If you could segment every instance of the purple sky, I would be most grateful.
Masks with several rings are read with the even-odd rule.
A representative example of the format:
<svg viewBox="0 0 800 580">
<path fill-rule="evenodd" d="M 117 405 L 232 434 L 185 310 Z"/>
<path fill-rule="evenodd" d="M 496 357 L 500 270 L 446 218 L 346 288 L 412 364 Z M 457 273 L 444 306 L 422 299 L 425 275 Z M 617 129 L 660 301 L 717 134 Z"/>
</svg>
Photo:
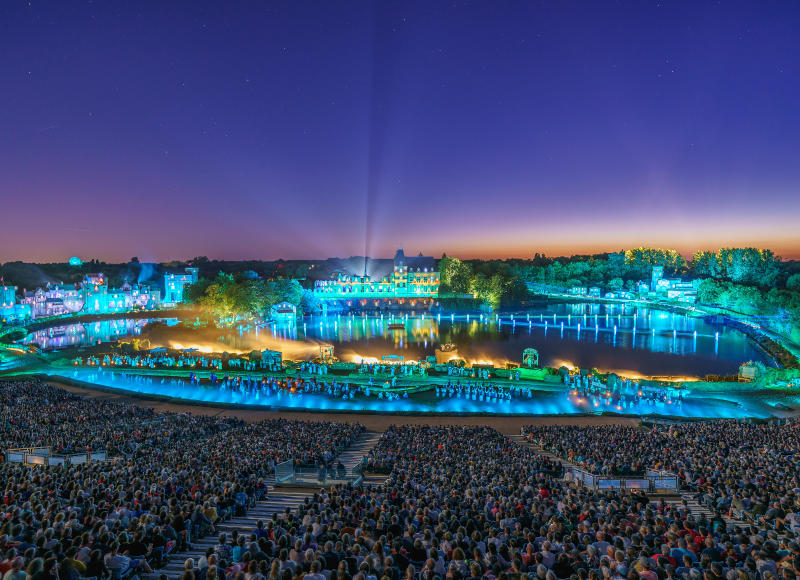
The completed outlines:
<svg viewBox="0 0 800 580">
<path fill-rule="evenodd" d="M 203 2 L 51 2 L 7 0 L 0 7 L 0 260 L 64 260 L 72 255 L 110 260 L 169 260 L 205 256 L 232 259 L 316 258 L 362 254 L 391 257 L 395 248 L 468 257 L 551 255 L 613 250 L 642 244 L 676 248 L 683 252 L 729 245 L 769 246 L 785 257 L 800 258 L 800 5 L 796 2 L 434 2 Z"/>
</svg>

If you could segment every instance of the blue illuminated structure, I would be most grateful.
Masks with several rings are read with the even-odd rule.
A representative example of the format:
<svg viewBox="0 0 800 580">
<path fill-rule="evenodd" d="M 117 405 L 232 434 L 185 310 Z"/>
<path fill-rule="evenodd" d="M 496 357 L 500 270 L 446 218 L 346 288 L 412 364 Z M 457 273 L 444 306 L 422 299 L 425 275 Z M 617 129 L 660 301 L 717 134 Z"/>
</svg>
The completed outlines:
<svg viewBox="0 0 800 580">
<path fill-rule="evenodd" d="M 356 275 L 340 272 L 331 280 L 322 280 L 315 283 L 314 294 L 317 299 L 323 301 L 341 301 L 348 306 L 360 305 L 365 306 L 370 305 L 377 306 L 382 303 L 395 304 L 428 304 L 438 297 L 440 279 L 434 258 L 423 256 L 408 258 L 400 248 L 395 254 L 392 272 L 378 280 L 374 280 L 366 272 L 362 275 Z"/>
<path fill-rule="evenodd" d="M 296 306 L 289 302 L 283 301 L 271 307 L 271 317 L 280 322 L 286 322 L 295 321 L 297 314 Z"/>
<path fill-rule="evenodd" d="M 16 286 L 5 286 L 0 286 L 0 321 L 11 322 L 22 322 L 31 318 L 31 307 L 25 304 L 17 303 L 16 298 Z"/>
<path fill-rule="evenodd" d="M 167 274 L 164 276 L 165 290 L 163 303 L 166 305 L 173 305 L 183 302 L 183 291 L 186 286 L 197 283 L 199 274 L 199 269 L 195 267 L 187 267 L 184 274 Z"/>
</svg>

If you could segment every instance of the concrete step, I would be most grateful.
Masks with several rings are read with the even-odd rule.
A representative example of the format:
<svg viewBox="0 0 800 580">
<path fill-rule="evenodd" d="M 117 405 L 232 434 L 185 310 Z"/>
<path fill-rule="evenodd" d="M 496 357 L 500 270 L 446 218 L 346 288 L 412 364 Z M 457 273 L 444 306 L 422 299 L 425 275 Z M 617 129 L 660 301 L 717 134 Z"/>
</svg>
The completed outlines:
<svg viewBox="0 0 800 580">
<path fill-rule="evenodd" d="M 336 458 L 342 463 L 347 470 L 351 470 L 359 464 L 362 458 L 368 455 L 371 450 L 375 447 L 381 436 L 380 432 L 365 431 L 347 448 Z"/>
</svg>

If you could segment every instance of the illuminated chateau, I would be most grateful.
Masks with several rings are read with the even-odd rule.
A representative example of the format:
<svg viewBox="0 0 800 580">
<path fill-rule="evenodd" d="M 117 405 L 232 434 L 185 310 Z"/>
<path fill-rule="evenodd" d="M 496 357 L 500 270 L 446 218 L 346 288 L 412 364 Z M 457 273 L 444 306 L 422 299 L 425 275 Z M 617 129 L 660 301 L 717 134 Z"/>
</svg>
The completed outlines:
<svg viewBox="0 0 800 580">
<path fill-rule="evenodd" d="M 108 314 L 121 313 L 136 310 L 152 310 L 161 307 L 171 307 L 183 300 L 183 290 L 185 286 L 197 281 L 197 268 L 187 268 L 186 274 L 166 274 L 164 280 L 168 300 L 162 300 L 161 289 L 154 283 L 133 284 L 126 282 L 119 288 L 109 288 L 108 279 L 102 272 L 85 274 L 80 284 L 49 283 L 32 291 L 24 290 L 18 303 L 16 297 L 16 286 L 0 286 L 0 321 L 8 322 L 76 314 Z"/>
<path fill-rule="evenodd" d="M 360 306 L 401 305 L 407 303 L 412 306 L 431 303 L 437 298 L 440 281 L 435 259 L 427 256 L 406 257 L 401 248 L 395 254 L 392 271 L 378 279 L 368 275 L 355 275 L 343 272 L 336 273 L 332 279 L 315 282 L 314 294 L 320 301 L 340 301 L 347 306 Z"/>
</svg>

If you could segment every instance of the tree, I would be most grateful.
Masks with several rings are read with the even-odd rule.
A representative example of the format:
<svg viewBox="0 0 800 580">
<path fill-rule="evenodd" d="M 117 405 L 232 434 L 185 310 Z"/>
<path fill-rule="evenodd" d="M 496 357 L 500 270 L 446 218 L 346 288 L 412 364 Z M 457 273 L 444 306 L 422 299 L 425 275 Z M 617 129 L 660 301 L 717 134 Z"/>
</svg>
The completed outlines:
<svg viewBox="0 0 800 580">
<path fill-rule="evenodd" d="M 301 303 L 301 308 L 303 313 L 312 314 L 317 314 L 320 310 L 321 302 L 312 290 L 303 290 L 303 293 Z"/>
<path fill-rule="evenodd" d="M 504 292 L 504 282 L 502 277 L 498 273 L 490 278 L 483 273 L 479 273 L 473 277 L 470 286 L 470 291 L 485 304 L 494 309 L 498 307 L 503 296 Z"/>
<path fill-rule="evenodd" d="M 788 278 L 786 284 L 786 288 L 792 290 L 800 292 L 800 273 L 792 275 Z"/>
<path fill-rule="evenodd" d="M 440 283 L 440 288 L 443 287 L 453 293 L 458 294 L 463 294 L 470 291 L 470 282 L 472 274 L 472 269 L 470 265 L 465 263 L 458 258 L 444 257 L 439 261 Z"/>
<path fill-rule="evenodd" d="M 652 266 L 663 266 L 666 272 L 672 274 L 676 273 L 686 266 L 686 262 L 678 252 L 674 250 L 655 248 L 640 247 L 625 251 L 625 263 L 632 268 L 637 276 L 641 278 L 648 278 L 651 272 Z"/>
<path fill-rule="evenodd" d="M 267 283 L 269 290 L 274 296 L 274 301 L 270 306 L 275 303 L 286 301 L 291 303 L 295 306 L 300 306 L 303 296 L 303 288 L 297 280 L 291 279 L 278 279 Z"/>
<path fill-rule="evenodd" d="M 714 304 L 718 303 L 724 290 L 722 286 L 724 283 L 714 281 L 713 279 L 707 278 L 701 281 L 698 286 L 698 298 L 699 302 L 709 304 Z"/>
<path fill-rule="evenodd" d="M 205 295 L 207 290 L 211 283 L 212 282 L 204 278 L 200 278 L 197 282 L 188 286 L 184 290 L 184 301 L 191 304 L 197 304 Z"/>
<path fill-rule="evenodd" d="M 779 273 L 778 258 L 769 250 L 763 250 L 755 248 L 723 248 L 717 254 L 719 263 L 724 269 L 722 275 L 735 282 L 765 286 L 773 286 Z"/>
<path fill-rule="evenodd" d="M 716 278 L 720 276 L 721 272 L 720 264 L 716 253 L 712 251 L 697 251 L 692 258 L 691 265 L 698 277 L 707 277 Z"/>
<path fill-rule="evenodd" d="M 621 290 L 624 286 L 624 282 L 622 278 L 612 278 L 608 283 L 608 289 L 612 291 L 616 291 Z"/>
<path fill-rule="evenodd" d="M 513 303 L 518 302 L 526 299 L 530 296 L 530 292 L 526 284 L 522 280 L 517 277 L 514 277 L 506 283 L 504 292 L 502 298 L 502 302 Z"/>
</svg>

